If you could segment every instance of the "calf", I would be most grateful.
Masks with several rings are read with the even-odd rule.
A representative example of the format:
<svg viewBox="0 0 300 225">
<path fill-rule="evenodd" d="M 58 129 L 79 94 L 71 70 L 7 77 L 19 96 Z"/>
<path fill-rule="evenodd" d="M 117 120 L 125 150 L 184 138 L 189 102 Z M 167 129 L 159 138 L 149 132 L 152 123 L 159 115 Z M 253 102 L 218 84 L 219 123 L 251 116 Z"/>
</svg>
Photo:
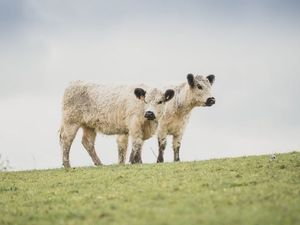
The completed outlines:
<svg viewBox="0 0 300 225">
<path fill-rule="evenodd" d="M 167 142 L 166 139 L 167 135 L 173 135 L 173 141 L 174 161 L 180 161 L 179 153 L 182 137 L 186 126 L 193 108 L 199 106 L 211 106 L 215 103 L 215 99 L 210 93 L 212 84 L 214 83 L 215 77 L 214 75 L 210 75 L 206 77 L 197 75 L 196 77 L 192 74 L 188 74 L 187 77 L 187 82 L 186 82 L 174 87 L 175 93 L 173 100 L 167 103 L 165 109 L 164 113 L 159 122 L 159 126 L 157 130 L 159 148 L 159 152 L 157 160 L 157 163 L 164 162 L 164 157 L 163 157 Z"/>
<path fill-rule="evenodd" d="M 108 135 L 122 135 L 119 141 L 121 142 L 130 136 L 133 144 L 130 160 L 131 163 L 141 163 L 141 149 L 144 140 L 151 137 L 155 132 L 157 128 L 159 119 L 162 115 L 165 103 L 171 99 L 174 95 L 174 90 L 170 89 L 164 92 L 142 85 L 137 88 L 132 86 L 111 86 L 92 84 L 78 81 L 71 84 L 65 91 L 63 99 L 62 119 L 62 123 L 60 131 L 60 142 L 63 154 L 63 165 L 66 169 L 70 167 L 69 158 L 70 149 L 73 141 L 79 128 L 83 128 L 82 144 L 91 157 L 95 165 L 101 165 L 101 162 L 96 153 L 94 145 L 97 132 Z M 123 149 L 118 148 L 121 152 Z"/>
</svg>

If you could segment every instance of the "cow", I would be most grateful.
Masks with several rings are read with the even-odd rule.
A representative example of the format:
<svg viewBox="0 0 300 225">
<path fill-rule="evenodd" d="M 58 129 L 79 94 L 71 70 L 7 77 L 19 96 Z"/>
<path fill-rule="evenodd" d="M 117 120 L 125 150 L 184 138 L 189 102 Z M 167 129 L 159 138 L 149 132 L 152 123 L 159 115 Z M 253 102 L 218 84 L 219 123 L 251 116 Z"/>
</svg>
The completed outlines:
<svg viewBox="0 0 300 225">
<path fill-rule="evenodd" d="M 157 163 L 164 162 L 164 157 L 163 157 L 167 142 L 166 139 L 167 135 L 173 135 L 173 141 L 174 161 L 180 161 L 179 154 L 180 147 L 183 134 L 193 108 L 199 106 L 211 106 L 215 104 L 215 98 L 211 96 L 210 91 L 215 79 L 215 75 L 209 75 L 206 77 L 198 75 L 188 74 L 187 77 L 187 82 L 172 87 L 175 92 L 174 98 L 166 104 L 165 110 L 162 117 L 160 118 L 159 123 L 157 130 L 158 141 L 159 149 L 159 153 L 157 159 Z M 118 136 L 118 144 L 119 148 L 123 149 L 127 148 L 127 141 L 121 142 L 120 143 L 119 139 L 122 139 L 122 136 Z M 124 155 L 119 155 L 119 158 L 125 158 L 126 154 L 126 150 L 124 151 L 118 151 Z"/>
<path fill-rule="evenodd" d="M 69 155 L 71 146 L 74 139 L 79 128 L 83 128 L 82 144 L 89 154 L 96 166 L 102 165 L 100 158 L 97 156 L 94 145 L 97 133 L 101 133 L 107 135 L 121 135 L 120 142 L 130 136 L 132 143 L 132 153 L 130 159 L 130 163 L 141 163 L 141 149 L 144 141 L 154 135 L 158 125 L 158 121 L 162 115 L 166 102 L 170 100 L 174 95 L 174 90 L 169 89 L 164 92 L 156 88 L 151 88 L 144 85 L 132 86 L 121 86 L 101 85 L 79 81 L 71 83 L 66 89 L 64 93 L 62 107 L 62 122 L 60 130 L 60 143 L 63 155 L 63 165 L 66 169 L 70 168 Z M 123 149 L 119 147 L 119 156 L 122 154 Z M 119 157 L 119 162 L 126 160 Z"/>
<path fill-rule="evenodd" d="M 215 76 L 213 75 L 203 76 L 199 75 L 195 76 L 192 74 L 187 74 L 187 82 L 181 84 L 174 87 L 175 95 L 173 99 L 166 104 L 165 110 L 163 115 L 159 121 L 159 126 L 157 130 L 157 135 L 158 141 L 159 151 L 157 159 L 157 163 L 164 162 L 164 151 L 166 147 L 167 141 L 166 139 L 167 135 L 171 135 L 173 139 L 174 162 L 180 161 L 179 153 L 182 139 L 184 132 L 193 108 L 201 106 L 211 106 L 215 104 L 215 98 L 211 94 L 211 88 L 215 80 Z"/>
</svg>

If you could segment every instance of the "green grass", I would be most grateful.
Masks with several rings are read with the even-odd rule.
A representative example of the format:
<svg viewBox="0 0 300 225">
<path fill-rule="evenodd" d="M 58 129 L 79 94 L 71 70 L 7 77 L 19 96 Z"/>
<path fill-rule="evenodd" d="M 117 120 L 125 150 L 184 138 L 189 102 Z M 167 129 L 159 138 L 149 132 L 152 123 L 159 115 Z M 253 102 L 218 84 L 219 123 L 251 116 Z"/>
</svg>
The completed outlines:
<svg viewBox="0 0 300 225">
<path fill-rule="evenodd" d="M 62 169 L 38 171 L 16 172 L 0 172 L 0 224 L 36 224 L 40 225 L 47 224 L 144 224 L 214 224 L 218 225 L 247 224 L 282 224 L 300 224 L 300 152 L 294 152 L 286 154 L 278 154 L 276 160 L 270 161 L 270 156 L 256 156 L 195 162 L 116 166 L 107 166 L 96 168 L 77 168 L 67 172 Z"/>
</svg>

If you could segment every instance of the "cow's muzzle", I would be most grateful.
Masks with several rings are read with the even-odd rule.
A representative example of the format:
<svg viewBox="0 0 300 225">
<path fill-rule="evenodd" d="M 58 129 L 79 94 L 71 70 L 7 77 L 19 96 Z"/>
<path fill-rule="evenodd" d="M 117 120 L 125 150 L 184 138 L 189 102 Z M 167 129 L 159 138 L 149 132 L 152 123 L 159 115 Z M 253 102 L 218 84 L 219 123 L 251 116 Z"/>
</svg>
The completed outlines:
<svg viewBox="0 0 300 225">
<path fill-rule="evenodd" d="M 215 104 L 215 98 L 213 97 L 211 97 L 207 99 L 205 105 L 207 106 L 211 106 Z"/>
<path fill-rule="evenodd" d="M 149 120 L 154 120 L 156 118 L 154 113 L 150 111 L 147 111 L 144 116 L 146 117 L 144 118 L 147 118 Z"/>
</svg>

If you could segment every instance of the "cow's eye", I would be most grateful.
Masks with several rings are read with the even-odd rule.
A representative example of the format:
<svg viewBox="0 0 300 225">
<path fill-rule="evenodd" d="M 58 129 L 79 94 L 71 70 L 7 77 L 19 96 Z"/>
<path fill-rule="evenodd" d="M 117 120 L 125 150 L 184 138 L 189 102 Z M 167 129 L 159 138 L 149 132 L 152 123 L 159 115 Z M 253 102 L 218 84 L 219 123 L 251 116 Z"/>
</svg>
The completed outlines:
<svg viewBox="0 0 300 225">
<path fill-rule="evenodd" d="M 197 85 L 198 89 L 202 90 L 204 88 L 199 84 Z"/>
<path fill-rule="evenodd" d="M 164 101 L 161 101 L 157 102 L 157 104 L 162 104 L 163 102 Z"/>
</svg>

